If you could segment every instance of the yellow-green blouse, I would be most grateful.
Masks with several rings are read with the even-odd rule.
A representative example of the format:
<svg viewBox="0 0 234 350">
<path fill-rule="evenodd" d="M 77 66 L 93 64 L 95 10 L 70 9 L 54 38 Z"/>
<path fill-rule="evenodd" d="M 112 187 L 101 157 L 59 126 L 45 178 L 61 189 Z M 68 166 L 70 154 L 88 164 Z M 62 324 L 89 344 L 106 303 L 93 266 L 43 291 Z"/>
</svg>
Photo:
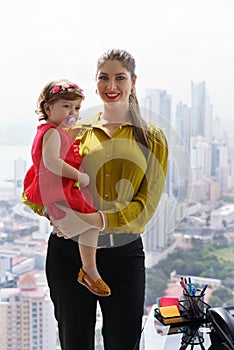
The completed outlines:
<svg viewBox="0 0 234 350">
<path fill-rule="evenodd" d="M 100 121 L 100 113 L 96 117 L 79 123 L 72 129 L 71 134 L 75 142 L 80 142 L 80 153 L 83 158 L 82 166 L 90 176 L 90 183 L 89 188 L 92 194 L 96 208 L 104 211 L 108 217 L 108 226 L 104 233 L 143 233 L 146 223 L 150 220 L 156 209 L 162 193 L 166 177 L 168 152 L 166 139 L 162 130 L 152 125 L 148 128 L 147 132 L 150 136 L 150 147 L 148 156 L 146 158 L 135 139 L 131 122 L 126 122 L 116 129 L 112 137 L 105 131 Z"/>
</svg>

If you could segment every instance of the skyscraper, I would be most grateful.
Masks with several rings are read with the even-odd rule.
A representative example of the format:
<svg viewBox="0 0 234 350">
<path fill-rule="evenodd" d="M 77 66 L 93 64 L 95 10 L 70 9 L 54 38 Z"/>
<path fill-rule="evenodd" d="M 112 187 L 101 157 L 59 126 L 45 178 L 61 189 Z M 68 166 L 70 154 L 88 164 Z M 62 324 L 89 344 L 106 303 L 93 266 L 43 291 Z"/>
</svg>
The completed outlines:
<svg viewBox="0 0 234 350">
<path fill-rule="evenodd" d="M 1 335 L 0 350 L 35 350 L 56 349 L 57 339 L 57 326 L 54 317 L 53 310 L 53 306 L 49 296 L 48 288 L 43 277 L 44 272 L 40 271 L 35 271 L 24 275 L 20 280 L 19 288 L 7 288 L 1 289 L 0 308 L 0 325 Z"/>
<path fill-rule="evenodd" d="M 14 183 L 15 195 L 21 197 L 23 182 L 24 176 L 26 171 L 26 167 L 27 165 L 26 161 L 21 158 L 18 158 L 14 163 Z"/>
<path fill-rule="evenodd" d="M 175 117 L 176 129 L 178 132 L 183 141 L 188 152 L 190 151 L 190 147 L 191 119 L 191 110 L 187 105 L 182 103 L 183 102 L 179 102 L 176 107 L 176 115 Z"/>
<path fill-rule="evenodd" d="M 147 89 L 145 93 L 145 96 L 143 100 L 143 107 L 147 110 L 145 111 L 144 112 L 144 118 L 145 118 L 150 122 L 151 122 L 160 126 L 160 118 L 166 119 L 165 120 L 169 123 L 171 123 L 171 95 L 168 94 L 166 90 L 158 89 Z"/>
<path fill-rule="evenodd" d="M 191 81 L 191 136 L 196 136 L 200 135 L 204 137 L 210 142 L 212 135 L 212 108 L 205 84 L 205 82 L 195 83 Z"/>
<path fill-rule="evenodd" d="M 193 181 L 195 182 L 200 181 L 204 181 L 211 178 L 211 146 L 207 139 L 201 136 L 196 136 L 198 137 L 192 137 L 191 140 L 191 162 L 193 174 Z"/>
<path fill-rule="evenodd" d="M 145 109 L 143 114 L 146 119 L 157 126 L 162 128 L 166 135 L 168 142 L 171 138 L 171 95 L 168 94 L 166 90 L 158 89 L 147 89 L 145 92 L 145 96 L 143 100 L 143 105 Z M 170 160 L 169 158 L 169 163 L 166 181 L 165 186 L 165 191 L 169 196 L 172 192 L 171 175 L 171 171 Z"/>
</svg>

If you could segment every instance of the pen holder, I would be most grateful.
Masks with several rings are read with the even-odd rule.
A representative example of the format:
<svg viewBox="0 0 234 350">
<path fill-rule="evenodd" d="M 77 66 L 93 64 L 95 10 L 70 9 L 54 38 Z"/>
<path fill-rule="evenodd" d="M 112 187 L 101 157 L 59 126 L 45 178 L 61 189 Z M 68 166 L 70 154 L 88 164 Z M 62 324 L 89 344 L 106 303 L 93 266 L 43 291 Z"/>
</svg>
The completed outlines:
<svg viewBox="0 0 234 350">
<path fill-rule="evenodd" d="M 200 296 L 192 296 L 188 294 L 184 293 L 183 292 L 183 297 L 180 301 L 180 304 L 182 308 L 184 317 L 188 318 L 189 320 L 192 319 L 198 319 L 205 318 L 206 316 L 206 311 L 205 309 L 207 304 L 204 301 L 204 295 Z"/>
</svg>

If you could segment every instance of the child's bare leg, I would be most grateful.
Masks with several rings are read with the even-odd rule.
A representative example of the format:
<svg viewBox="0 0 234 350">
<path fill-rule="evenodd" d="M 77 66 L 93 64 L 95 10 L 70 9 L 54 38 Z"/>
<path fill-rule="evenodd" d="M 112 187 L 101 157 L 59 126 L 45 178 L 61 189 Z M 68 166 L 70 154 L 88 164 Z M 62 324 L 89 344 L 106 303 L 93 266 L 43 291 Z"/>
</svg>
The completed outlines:
<svg viewBox="0 0 234 350">
<path fill-rule="evenodd" d="M 99 278 L 101 278 L 100 274 L 98 272 L 96 264 L 96 252 L 98 240 L 98 234 L 99 234 L 98 230 L 92 229 L 86 231 L 79 236 L 79 241 L 78 241 L 81 258 L 83 266 L 83 270 L 96 282 Z"/>
<path fill-rule="evenodd" d="M 78 282 L 82 284 L 87 288 L 93 293 L 99 296 L 109 296 L 111 293 L 109 286 L 103 281 L 97 269 L 96 262 L 96 253 L 98 237 L 98 230 L 92 229 L 86 231 L 79 236 L 79 247 L 82 263 L 83 264 L 78 274 Z"/>
</svg>

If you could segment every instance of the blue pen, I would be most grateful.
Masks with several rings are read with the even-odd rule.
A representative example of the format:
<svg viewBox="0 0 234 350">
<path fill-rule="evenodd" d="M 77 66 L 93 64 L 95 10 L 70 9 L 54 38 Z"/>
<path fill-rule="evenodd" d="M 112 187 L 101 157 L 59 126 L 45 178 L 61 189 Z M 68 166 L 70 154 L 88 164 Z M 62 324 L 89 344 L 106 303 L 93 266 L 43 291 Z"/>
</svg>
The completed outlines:
<svg viewBox="0 0 234 350">
<path fill-rule="evenodd" d="M 196 292 L 196 290 L 193 286 L 191 292 L 192 296 L 195 296 Z"/>
</svg>

